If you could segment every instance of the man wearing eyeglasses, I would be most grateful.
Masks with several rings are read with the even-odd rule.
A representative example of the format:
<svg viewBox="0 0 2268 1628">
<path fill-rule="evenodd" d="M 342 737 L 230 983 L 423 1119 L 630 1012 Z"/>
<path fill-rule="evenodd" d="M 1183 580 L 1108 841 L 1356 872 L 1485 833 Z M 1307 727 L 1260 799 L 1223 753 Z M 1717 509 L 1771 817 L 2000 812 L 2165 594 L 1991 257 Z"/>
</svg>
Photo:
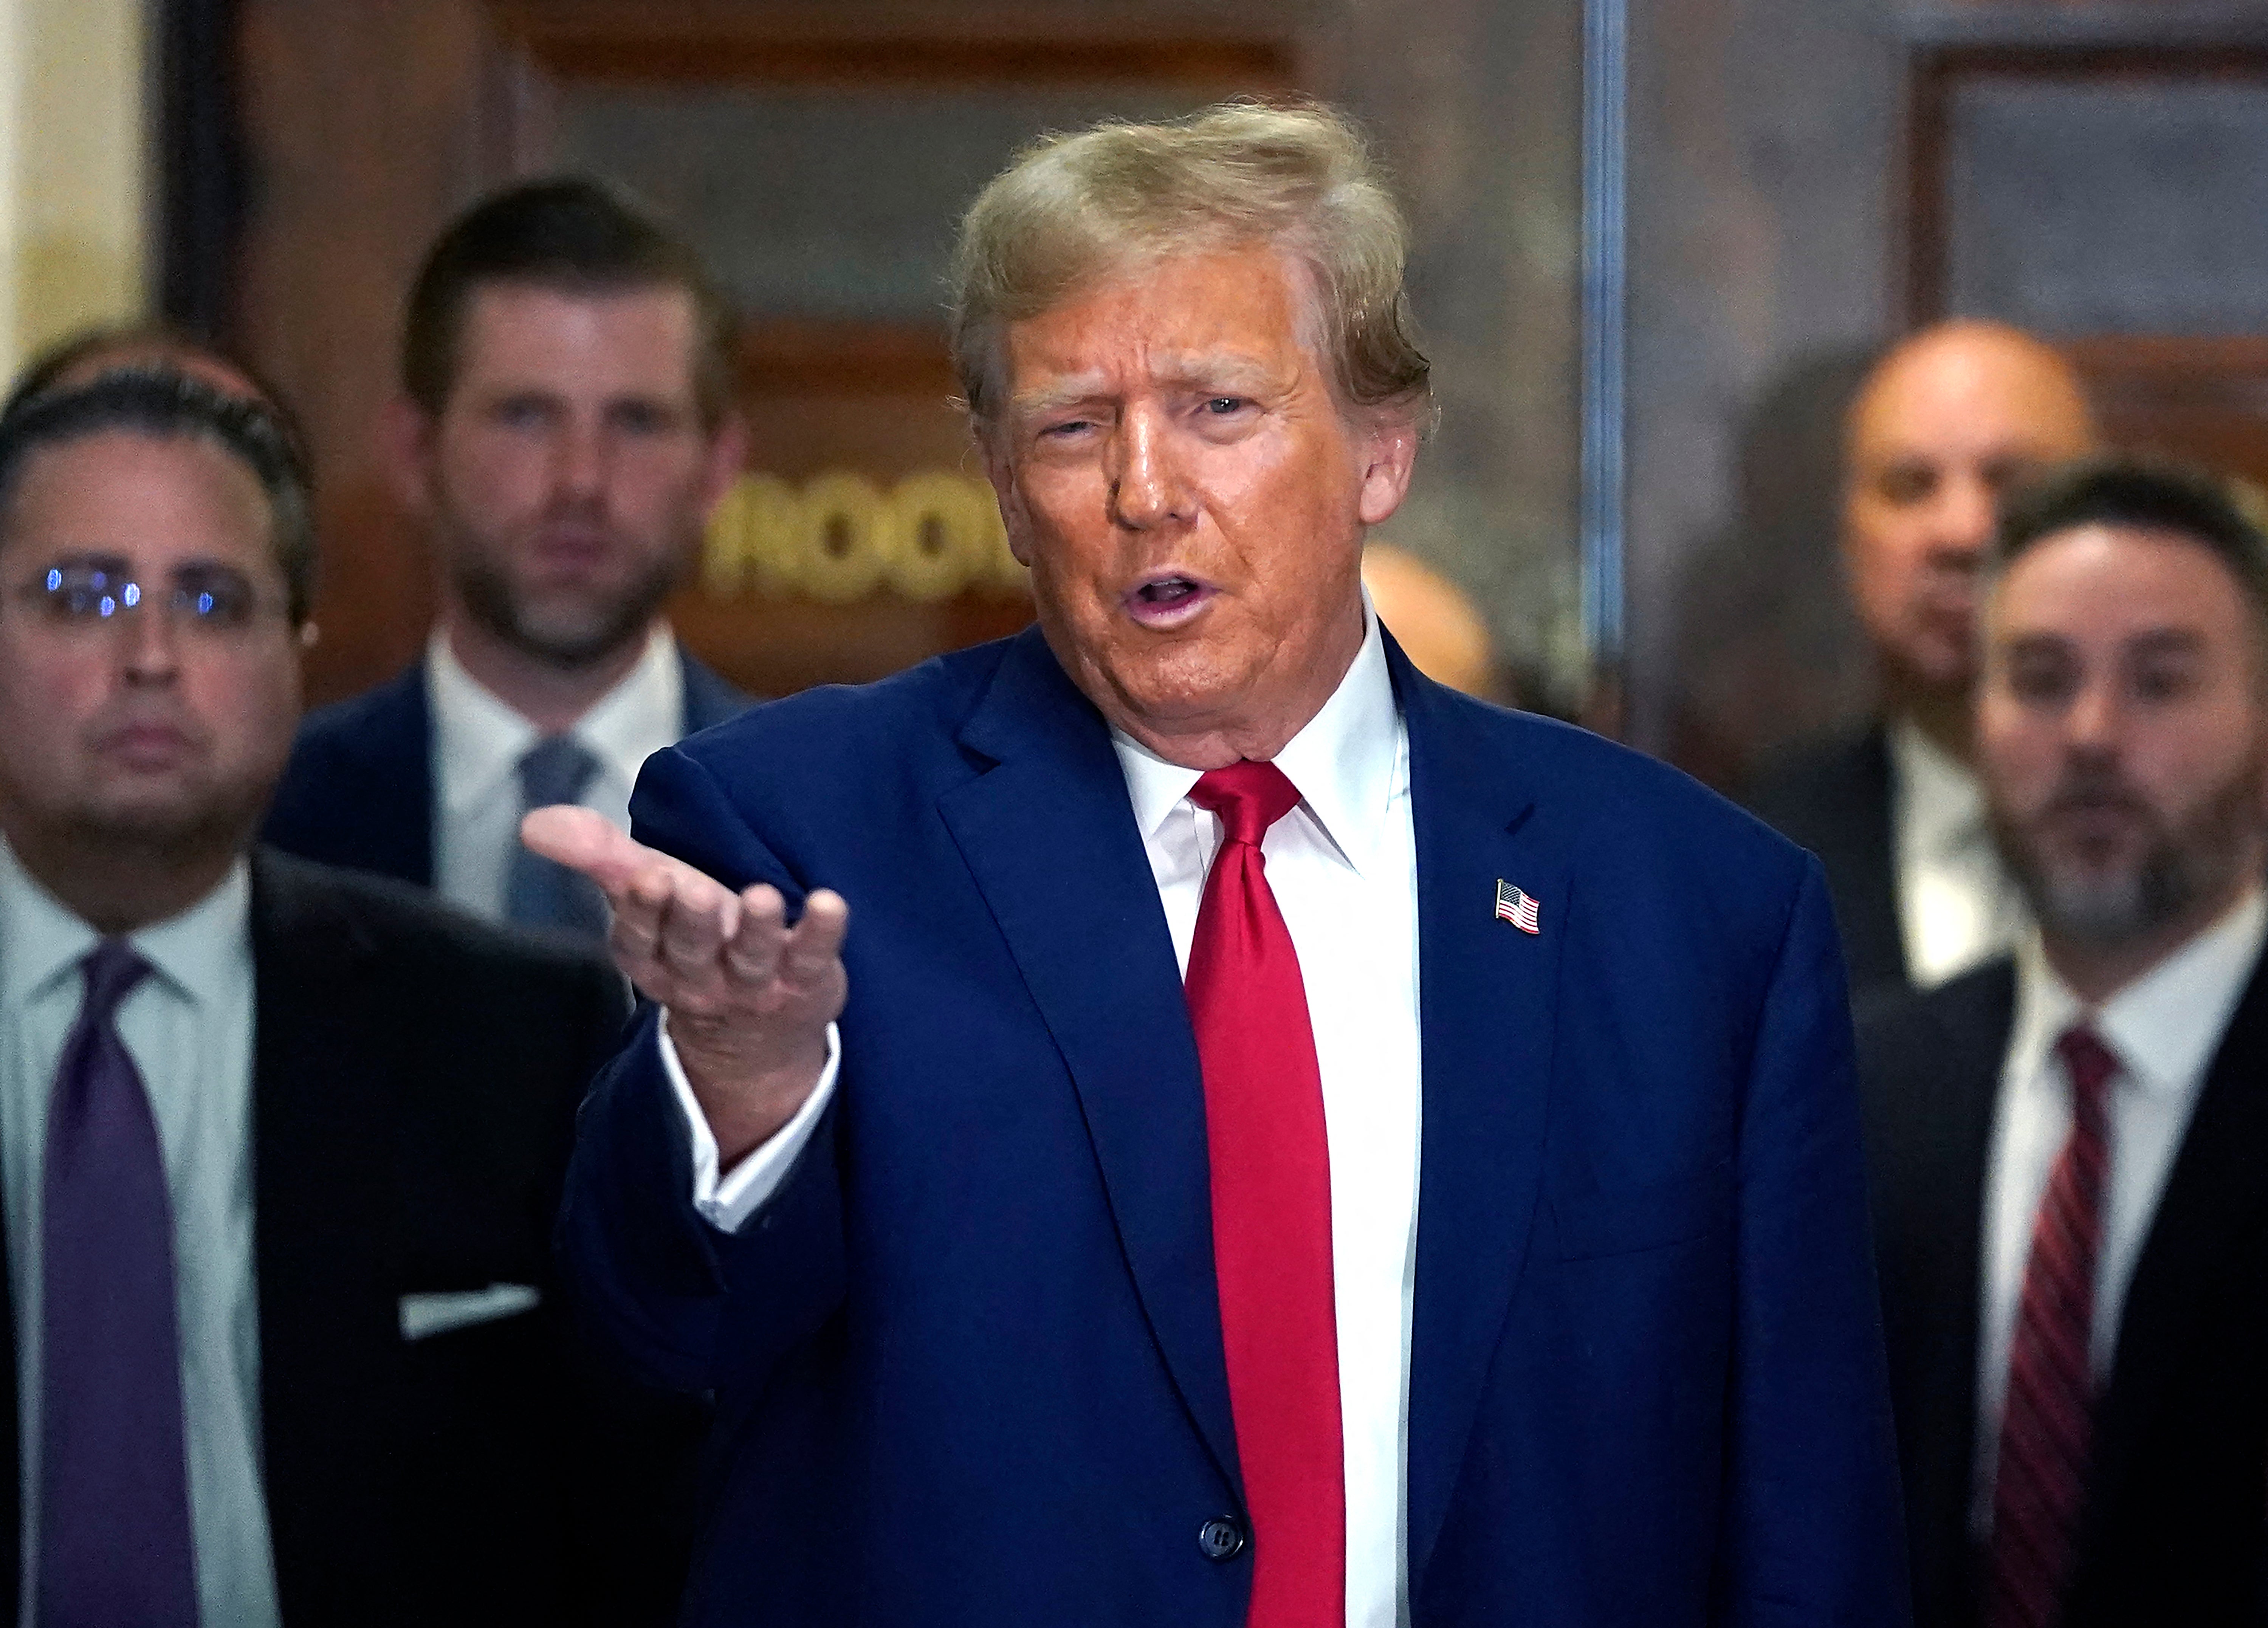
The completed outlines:
<svg viewBox="0 0 2268 1628">
<path fill-rule="evenodd" d="M 656 1617 L 622 1550 L 642 1533 L 624 1507 L 658 1501 L 656 1470 L 626 1445 L 630 1425 L 575 1366 L 553 1291 L 547 1241 L 578 1094 L 624 1016 L 621 981 L 596 960 L 525 943 L 402 889 L 251 848 L 297 723 L 313 556 L 304 479 L 271 415 L 174 372 L 141 370 L 43 394 L 0 421 L 0 1208 L 9 1293 L 0 1374 L 0 1624 L 73 1625 L 637 1621 Z M 600 1504 L 601 1477 L 626 1506 Z"/>
</svg>

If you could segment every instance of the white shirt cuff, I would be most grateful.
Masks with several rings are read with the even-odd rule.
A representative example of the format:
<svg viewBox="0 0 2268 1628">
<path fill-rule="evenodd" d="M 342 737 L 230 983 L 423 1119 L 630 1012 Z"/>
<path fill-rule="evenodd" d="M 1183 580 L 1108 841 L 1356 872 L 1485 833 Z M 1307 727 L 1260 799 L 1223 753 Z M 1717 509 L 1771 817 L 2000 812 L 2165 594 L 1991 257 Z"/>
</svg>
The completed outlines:
<svg viewBox="0 0 2268 1628">
<path fill-rule="evenodd" d="M 688 1079 L 668 1031 L 668 1013 L 662 1010 L 656 1039 L 663 1067 L 687 1123 L 690 1138 L 694 1205 L 710 1224 L 726 1233 L 736 1233 L 780 1188 L 808 1140 L 834 1090 L 840 1063 L 839 1032 L 835 1023 L 827 1026 L 827 1057 L 816 1086 L 791 1121 L 741 1159 L 729 1173 L 720 1173 L 718 1145 Z"/>
</svg>

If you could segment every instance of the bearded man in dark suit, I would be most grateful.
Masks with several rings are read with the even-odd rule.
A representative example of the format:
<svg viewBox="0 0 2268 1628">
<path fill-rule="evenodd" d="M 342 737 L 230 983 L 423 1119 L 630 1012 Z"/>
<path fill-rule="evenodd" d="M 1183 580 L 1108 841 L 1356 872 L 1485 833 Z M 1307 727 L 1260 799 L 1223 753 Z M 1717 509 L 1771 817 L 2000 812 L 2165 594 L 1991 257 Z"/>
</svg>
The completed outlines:
<svg viewBox="0 0 2268 1628">
<path fill-rule="evenodd" d="M 1999 845 L 2037 924 L 2012 956 L 1869 1016 L 1859 1034 L 1878 1240 L 1918 1621 L 1926 1626 L 2258 1623 L 2268 1491 L 2268 983 L 2261 970 L 2268 843 L 2268 540 L 2224 488 L 2200 475 L 2110 461 L 2080 466 L 2015 501 L 2003 521 L 1985 600 L 1977 755 Z"/>
</svg>

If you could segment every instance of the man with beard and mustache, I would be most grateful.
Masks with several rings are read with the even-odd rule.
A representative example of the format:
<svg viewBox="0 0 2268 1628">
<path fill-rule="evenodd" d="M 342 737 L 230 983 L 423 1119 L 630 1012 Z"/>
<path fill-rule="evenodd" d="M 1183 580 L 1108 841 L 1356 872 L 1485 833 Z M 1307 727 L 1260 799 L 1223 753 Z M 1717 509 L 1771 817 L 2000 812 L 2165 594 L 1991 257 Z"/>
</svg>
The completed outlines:
<svg viewBox="0 0 2268 1628">
<path fill-rule="evenodd" d="M 2246 501 L 2203 476 L 2127 461 L 2077 465 L 2013 503 L 2002 522 L 1984 608 L 1976 755 L 1998 844 L 2038 924 L 2008 957 L 1868 1016 L 1859 1033 L 1878 1253 L 1919 1625 L 2260 1622 L 2268 1448 L 2268 977 L 2260 974 L 2268 821 L 2268 547 Z"/>
<path fill-rule="evenodd" d="M 695 252 L 598 183 L 568 177 L 522 184 L 479 203 L 446 231 L 430 254 L 408 299 L 401 367 L 404 394 L 387 411 L 387 440 L 401 500 L 427 523 L 438 568 L 440 614 L 423 660 L 387 686 L 311 715 L 303 729 L 265 833 L 269 842 L 306 857 L 430 886 L 477 915 L 594 937 L 604 932 L 604 902 L 583 880 L 519 846 L 516 825 L 526 808 L 565 802 L 594 808 L 627 829 L 630 785 L 647 755 L 740 711 L 745 698 L 678 647 L 660 608 L 695 556 L 707 514 L 740 471 L 746 439 L 732 408 L 728 313 Z"/>
</svg>

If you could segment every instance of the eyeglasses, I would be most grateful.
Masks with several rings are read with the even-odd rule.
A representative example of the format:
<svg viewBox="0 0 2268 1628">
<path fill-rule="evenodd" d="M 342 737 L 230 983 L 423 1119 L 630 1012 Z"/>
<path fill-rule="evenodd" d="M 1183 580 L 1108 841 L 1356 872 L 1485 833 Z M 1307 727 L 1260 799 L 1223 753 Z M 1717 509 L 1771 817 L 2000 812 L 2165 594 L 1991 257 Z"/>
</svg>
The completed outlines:
<svg viewBox="0 0 2268 1628">
<path fill-rule="evenodd" d="M 129 577 L 123 565 L 69 564 L 52 566 L 40 577 L 16 588 L 15 598 L 35 608 L 44 622 L 63 630 L 90 630 L 122 624 L 127 614 L 155 603 L 177 625 L 215 637 L 239 633 L 284 608 L 279 600 L 265 598 L 244 573 L 226 565 L 192 564 L 175 571 L 171 586 L 144 585 Z"/>
</svg>

